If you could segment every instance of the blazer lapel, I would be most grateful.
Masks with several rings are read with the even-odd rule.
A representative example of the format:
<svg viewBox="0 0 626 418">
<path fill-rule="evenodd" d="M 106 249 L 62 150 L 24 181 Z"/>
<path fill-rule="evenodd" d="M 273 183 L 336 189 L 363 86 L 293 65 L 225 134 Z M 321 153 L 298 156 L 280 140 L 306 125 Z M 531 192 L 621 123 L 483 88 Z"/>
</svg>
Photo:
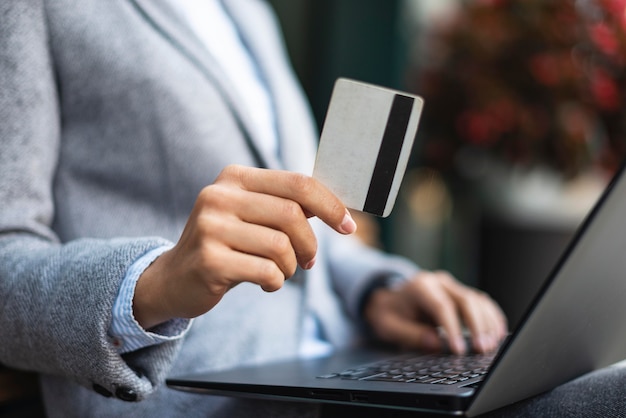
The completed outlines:
<svg viewBox="0 0 626 418">
<path fill-rule="evenodd" d="M 289 63 L 289 59 L 283 46 L 284 42 L 276 24 L 275 17 L 265 2 L 257 0 L 222 0 L 227 11 L 238 27 L 242 38 L 259 67 L 273 99 L 280 146 L 281 161 L 286 169 L 312 175 L 317 137 L 317 129 L 304 93 Z"/>
<path fill-rule="evenodd" d="M 247 110 L 237 95 L 234 86 L 213 57 L 193 32 L 184 22 L 183 18 L 176 10 L 172 8 L 167 0 L 130 0 L 142 14 L 166 40 L 170 42 L 214 83 L 233 112 L 241 128 L 245 138 L 260 166 L 268 168 L 277 168 L 281 166 L 276 157 L 263 152 L 261 148 L 256 145 L 255 131 Z"/>
</svg>

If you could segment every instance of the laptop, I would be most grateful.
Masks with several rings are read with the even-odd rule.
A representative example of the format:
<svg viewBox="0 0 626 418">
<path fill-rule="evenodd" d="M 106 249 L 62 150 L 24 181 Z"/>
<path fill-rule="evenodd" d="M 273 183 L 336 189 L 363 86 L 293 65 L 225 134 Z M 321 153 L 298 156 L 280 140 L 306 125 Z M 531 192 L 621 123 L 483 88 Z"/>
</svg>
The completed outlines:
<svg viewBox="0 0 626 418">
<path fill-rule="evenodd" d="M 197 393 L 371 406 L 463 416 L 475 416 L 516 402 L 551 389 L 586 373 L 626 359 L 626 223 L 626 175 L 624 165 L 615 176 L 582 224 L 515 329 L 496 353 L 486 357 L 476 356 L 431 355 L 416 353 L 395 353 L 389 361 L 390 352 L 365 348 L 353 351 L 340 352 L 321 358 L 294 360 L 222 371 L 170 377 L 167 381 L 168 387 Z M 476 361 L 467 371 L 462 368 L 465 361 Z M 407 360 L 413 361 L 414 365 L 404 365 Z M 444 365 L 433 365 L 442 360 Z"/>
</svg>

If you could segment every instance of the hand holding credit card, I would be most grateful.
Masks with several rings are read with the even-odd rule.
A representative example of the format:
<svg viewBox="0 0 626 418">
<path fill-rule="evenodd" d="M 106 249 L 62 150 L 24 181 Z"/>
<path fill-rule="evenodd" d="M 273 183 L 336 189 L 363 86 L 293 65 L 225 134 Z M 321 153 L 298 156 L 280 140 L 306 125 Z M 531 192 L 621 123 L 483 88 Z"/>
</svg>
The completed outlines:
<svg viewBox="0 0 626 418">
<path fill-rule="evenodd" d="M 317 153 L 313 176 L 339 197 L 347 207 L 384 217 L 390 214 L 396 199 L 400 185 L 406 169 L 417 131 L 424 101 L 418 96 L 361 82 L 341 78 L 336 81 L 324 123 Z"/>
</svg>

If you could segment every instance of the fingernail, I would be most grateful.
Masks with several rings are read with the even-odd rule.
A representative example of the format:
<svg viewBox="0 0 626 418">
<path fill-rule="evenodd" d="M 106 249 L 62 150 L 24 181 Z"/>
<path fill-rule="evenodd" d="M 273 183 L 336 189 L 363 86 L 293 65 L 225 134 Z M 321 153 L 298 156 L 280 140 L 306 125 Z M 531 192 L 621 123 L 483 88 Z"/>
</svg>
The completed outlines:
<svg viewBox="0 0 626 418">
<path fill-rule="evenodd" d="M 304 269 L 308 270 L 312 268 L 315 265 L 316 261 L 316 257 L 315 257 L 305 265 Z"/>
<path fill-rule="evenodd" d="M 481 334 L 481 335 L 476 336 L 475 339 L 474 343 L 478 352 L 485 352 L 489 351 L 489 339 L 488 335 Z"/>
<path fill-rule="evenodd" d="M 346 212 L 341 224 L 340 227 L 341 232 L 345 233 L 346 234 L 351 234 L 355 232 L 357 228 L 357 226 L 355 222 L 351 216 L 348 210 L 346 208 Z"/>
<path fill-rule="evenodd" d="M 492 334 L 489 334 L 488 339 L 489 337 L 489 344 L 490 346 L 489 351 L 493 351 L 493 350 L 497 349 L 497 348 L 499 344 L 499 340 L 497 336 Z"/>
<path fill-rule="evenodd" d="M 453 351 L 454 352 L 458 354 L 463 354 L 466 352 L 467 348 L 465 341 L 463 337 L 456 337 L 451 340 L 452 347 L 451 347 Z"/>
<path fill-rule="evenodd" d="M 482 334 L 477 337 L 477 341 L 478 349 L 483 352 L 488 352 L 492 351 L 495 347 L 494 339 L 488 334 Z"/>
</svg>

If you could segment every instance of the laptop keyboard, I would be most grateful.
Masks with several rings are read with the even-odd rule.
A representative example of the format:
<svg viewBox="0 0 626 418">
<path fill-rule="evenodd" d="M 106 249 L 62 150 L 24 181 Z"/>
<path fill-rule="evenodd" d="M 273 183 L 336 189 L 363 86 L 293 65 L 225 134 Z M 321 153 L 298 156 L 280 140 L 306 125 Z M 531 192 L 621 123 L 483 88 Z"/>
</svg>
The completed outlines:
<svg viewBox="0 0 626 418">
<path fill-rule="evenodd" d="M 429 384 L 450 385 L 458 383 L 468 382 L 468 386 L 474 386 L 482 380 L 487 372 L 494 357 L 494 354 L 474 354 L 462 356 L 432 354 L 434 355 L 406 356 L 397 357 L 344 370 L 340 372 L 323 375 L 317 378 L 336 378 L 352 380 L 384 381 Z"/>
</svg>

